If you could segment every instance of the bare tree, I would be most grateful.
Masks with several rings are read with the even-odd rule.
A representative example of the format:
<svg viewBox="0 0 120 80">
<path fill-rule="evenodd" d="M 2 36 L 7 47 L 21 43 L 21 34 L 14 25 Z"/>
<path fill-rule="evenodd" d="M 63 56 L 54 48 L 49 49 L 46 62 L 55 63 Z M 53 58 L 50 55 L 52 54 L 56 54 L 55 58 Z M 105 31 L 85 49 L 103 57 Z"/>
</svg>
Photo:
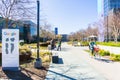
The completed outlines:
<svg viewBox="0 0 120 80">
<path fill-rule="evenodd" d="M 93 35 L 98 36 L 98 31 L 99 33 L 98 26 L 96 24 L 92 24 L 87 26 L 89 27 L 86 29 L 86 35 L 89 36 Z"/>
<path fill-rule="evenodd" d="M 52 25 L 48 24 L 45 20 L 43 25 L 41 25 L 40 34 L 40 36 L 44 38 L 42 39 L 47 38 L 54 38 L 55 36 L 54 32 L 51 30 L 51 26 Z"/>
<path fill-rule="evenodd" d="M 35 13 L 33 13 L 34 11 L 33 10 L 35 9 L 32 9 L 36 7 L 32 4 L 35 3 L 33 1 L 35 0 L 31 1 L 33 0 L 0 0 L 0 15 L 4 20 L 5 18 L 6 23 L 5 27 L 8 28 L 8 23 L 9 19 L 16 20 L 14 19 L 29 18 L 29 19 L 34 17 L 31 17 L 32 15 L 35 16 Z"/>
<path fill-rule="evenodd" d="M 114 37 L 114 41 L 117 42 L 118 37 L 120 33 L 120 10 L 113 10 L 111 14 L 109 14 L 108 21 L 109 19 L 108 23 L 110 28 L 111 33 L 113 33 Z"/>
<path fill-rule="evenodd" d="M 72 31 L 68 37 L 69 40 L 72 41 L 74 40 L 74 33 Z"/>
</svg>

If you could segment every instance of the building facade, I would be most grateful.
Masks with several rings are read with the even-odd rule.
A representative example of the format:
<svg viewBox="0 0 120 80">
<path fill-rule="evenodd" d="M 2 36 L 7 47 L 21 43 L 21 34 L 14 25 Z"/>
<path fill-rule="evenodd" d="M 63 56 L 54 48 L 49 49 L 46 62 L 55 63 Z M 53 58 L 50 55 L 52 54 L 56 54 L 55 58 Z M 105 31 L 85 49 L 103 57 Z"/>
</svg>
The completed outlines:
<svg viewBox="0 0 120 80">
<path fill-rule="evenodd" d="M 98 17 L 98 21 L 99 25 L 98 26 L 99 32 L 98 37 L 98 41 L 102 42 L 103 40 L 104 42 L 104 23 L 103 25 L 104 17 L 104 11 L 103 4 L 104 6 L 103 1 L 104 0 L 97 0 L 97 7 Z"/>
<path fill-rule="evenodd" d="M 60 39 L 64 42 L 67 42 L 68 40 L 68 35 L 66 34 L 60 34 L 62 35 L 62 39 Z"/>
<path fill-rule="evenodd" d="M 33 36 L 36 35 L 37 35 L 37 29 L 36 24 L 31 21 L 17 21 L 9 20 L 8 23 L 8 29 L 19 29 L 19 34 L 20 38 L 18 39 L 23 40 L 28 43 L 30 43 L 33 39 L 34 41 Z M 5 27 L 5 23 L 6 25 L 5 21 L 6 20 L 0 17 L 0 42 L 2 39 L 2 29 L 6 28 Z"/>
<path fill-rule="evenodd" d="M 103 7 L 104 5 L 104 16 L 106 16 L 110 13 L 108 12 L 112 10 L 112 9 L 116 9 L 120 8 L 120 0 L 104 0 L 103 4 L 104 3 Z"/>
<path fill-rule="evenodd" d="M 99 30 L 101 31 L 98 31 L 102 34 L 99 34 L 98 39 L 99 37 L 99 41 L 105 41 L 110 39 L 111 37 L 109 33 L 110 29 L 109 31 L 109 22 L 108 24 L 110 17 L 109 19 L 110 14 L 113 14 L 120 9 L 120 0 L 98 0 L 98 22 L 100 22 L 100 20 L 103 22 L 99 27 Z M 104 29 L 106 25 L 106 27 L 105 31 Z M 103 23 L 107 22 L 106 24 Z M 105 32 L 103 32 L 104 30 Z"/>
</svg>

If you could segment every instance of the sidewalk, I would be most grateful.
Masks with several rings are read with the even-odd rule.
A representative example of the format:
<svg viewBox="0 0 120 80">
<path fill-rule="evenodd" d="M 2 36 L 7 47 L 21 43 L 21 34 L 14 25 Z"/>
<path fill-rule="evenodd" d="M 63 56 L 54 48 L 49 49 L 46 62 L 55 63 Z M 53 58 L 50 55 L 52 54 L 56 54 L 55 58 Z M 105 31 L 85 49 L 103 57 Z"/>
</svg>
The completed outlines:
<svg viewBox="0 0 120 80">
<path fill-rule="evenodd" d="M 119 54 L 120 54 L 120 47 L 116 47 L 108 46 L 99 45 L 100 49 L 102 49 L 110 51 L 110 53 Z"/>
<path fill-rule="evenodd" d="M 107 80 L 107 78 L 105 78 L 105 76 L 100 73 L 97 69 L 92 66 L 92 63 L 90 63 L 92 59 L 88 56 L 90 55 L 84 51 L 84 47 L 75 47 L 69 46 L 66 44 L 65 43 L 63 47 L 62 45 L 62 51 L 53 51 L 53 53 L 58 53 L 59 57 L 59 62 L 60 60 L 59 64 L 55 64 L 51 63 L 45 80 Z"/>
</svg>

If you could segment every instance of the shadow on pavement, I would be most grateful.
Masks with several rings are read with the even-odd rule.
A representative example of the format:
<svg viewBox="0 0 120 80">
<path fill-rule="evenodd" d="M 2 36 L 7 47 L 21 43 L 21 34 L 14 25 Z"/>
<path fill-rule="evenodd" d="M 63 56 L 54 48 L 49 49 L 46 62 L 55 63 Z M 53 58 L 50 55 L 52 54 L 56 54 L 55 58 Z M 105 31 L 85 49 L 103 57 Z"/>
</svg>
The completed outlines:
<svg viewBox="0 0 120 80">
<path fill-rule="evenodd" d="M 42 80 L 46 77 L 42 75 L 42 73 L 40 74 L 36 74 L 39 72 L 35 72 L 31 70 L 33 69 L 29 70 L 25 68 L 22 68 L 22 66 L 20 71 L 3 71 L 8 78 L 8 79 L 17 80 L 33 80 L 33 77 L 37 79 L 39 78 L 39 80 L 43 79 Z M 42 68 L 39 69 L 43 70 L 46 70 L 47 71 L 43 66 Z M 37 70 L 36 69 L 36 71 L 37 71 Z M 43 73 L 43 74 L 44 74 L 45 73 Z"/>
<path fill-rule="evenodd" d="M 82 73 L 77 76 L 81 76 L 77 79 L 73 78 L 69 76 L 65 75 L 61 73 L 56 72 L 51 70 L 47 70 L 50 72 L 55 74 L 56 76 L 51 78 L 47 78 L 46 76 L 46 80 L 61 80 L 60 78 L 67 78 L 62 80 L 94 80 L 95 80 L 95 77 L 91 77 L 85 76 L 84 75 L 88 73 L 82 74 Z M 57 76 L 58 74 L 58 78 Z M 74 74 L 73 73 L 73 75 L 74 75 Z"/>
<path fill-rule="evenodd" d="M 58 64 L 64 64 L 63 61 L 63 59 L 61 58 L 59 58 Z"/>
<path fill-rule="evenodd" d="M 108 59 L 107 59 L 95 58 L 95 60 L 96 60 L 108 63 L 112 63 L 114 61 L 112 61 Z"/>
<path fill-rule="evenodd" d="M 55 62 L 52 63 L 57 64 L 64 64 L 63 61 L 63 59 L 62 58 L 58 58 L 58 62 L 53 61 Z"/>
<path fill-rule="evenodd" d="M 68 80 L 77 80 L 73 78 L 60 73 L 55 72 L 51 70 L 48 70 L 48 71 L 60 76 L 61 76 L 60 79 L 62 77 L 66 78 Z M 57 77 L 55 75 L 54 79 L 52 78 L 47 78 L 46 76 L 46 80 L 55 80 Z M 59 79 L 59 78 L 58 78 L 58 79 Z"/>
<path fill-rule="evenodd" d="M 4 71 L 4 72 L 8 78 L 8 79 L 17 80 L 33 80 L 31 78 L 20 71 Z"/>
</svg>

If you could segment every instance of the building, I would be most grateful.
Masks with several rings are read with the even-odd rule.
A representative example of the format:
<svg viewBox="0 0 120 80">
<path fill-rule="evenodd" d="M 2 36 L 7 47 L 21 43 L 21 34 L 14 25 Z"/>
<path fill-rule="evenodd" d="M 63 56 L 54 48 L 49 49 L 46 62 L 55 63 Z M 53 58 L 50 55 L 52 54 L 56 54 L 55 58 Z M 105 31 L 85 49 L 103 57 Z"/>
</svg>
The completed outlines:
<svg viewBox="0 0 120 80">
<path fill-rule="evenodd" d="M 106 26 L 106 30 L 105 28 L 107 34 L 106 35 L 104 34 L 100 34 L 98 38 L 99 38 L 99 41 L 102 41 L 107 40 L 107 42 L 110 38 L 111 37 L 109 33 L 109 23 L 108 22 L 110 18 L 109 17 L 110 14 L 114 14 L 116 11 L 120 9 L 120 0 L 98 0 L 98 21 L 99 23 L 101 19 L 103 22 L 103 24 L 106 20 L 107 24 L 106 25 L 102 24 L 99 26 L 100 33 L 105 33 L 101 31 L 105 31 L 103 30 L 102 30 L 104 26 Z"/>
<path fill-rule="evenodd" d="M 37 29 L 36 24 L 31 21 L 17 21 L 9 20 L 8 23 L 8 29 L 19 29 L 19 34 L 20 38 L 18 39 L 23 40 L 26 42 L 29 43 L 34 40 L 33 36 L 36 35 L 37 35 Z M 6 28 L 5 27 L 5 18 L 4 20 L 1 16 L 0 19 L 0 42 L 2 39 L 2 29 Z"/>
<path fill-rule="evenodd" d="M 103 0 L 98 0 L 97 3 L 98 7 L 97 5 L 98 18 L 98 24 L 99 22 L 98 28 L 99 30 L 98 41 L 102 42 L 103 40 L 104 42 L 104 23 L 103 25 L 104 17 L 104 11 L 103 4 Z"/>
<path fill-rule="evenodd" d="M 104 6 L 104 20 L 106 24 L 105 27 L 106 25 L 106 31 L 107 35 L 106 33 L 106 39 L 107 41 L 112 40 L 114 39 L 112 39 L 113 37 L 112 35 L 111 37 L 111 32 L 109 31 L 111 31 L 109 27 L 110 25 L 110 23 L 109 23 L 111 20 L 111 18 L 110 18 L 112 14 L 116 14 L 116 11 L 117 13 L 120 9 L 120 0 L 104 0 L 103 4 L 104 2 L 103 8 Z"/>
<path fill-rule="evenodd" d="M 112 9 L 116 9 L 120 8 L 120 0 L 104 0 L 103 4 L 104 3 L 103 7 L 104 5 L 103 9 L 104 7 L 104 16 L 106 16 L 110 13 L 108 12 L 112 10 Z"/>
<path fill-rule="evenodd" d="M 61 34 L 62 38 L 61 40 L 64 42 L 67 42 L 68 40 L 68 35 L 66 34 Z"/>
<path fill-rule="evenodd" d="M 33 35 L 34 36 L 38 35 L 37 34 L 37 29 L 36 24 L 31 21 L 23 21 L 23 26 L 20 27 L 19 25 L 20 33 L 20 39 L 24 40 L 25 42 L 30 43 L 32 41 L 34 41 Z"/>
</svg>

